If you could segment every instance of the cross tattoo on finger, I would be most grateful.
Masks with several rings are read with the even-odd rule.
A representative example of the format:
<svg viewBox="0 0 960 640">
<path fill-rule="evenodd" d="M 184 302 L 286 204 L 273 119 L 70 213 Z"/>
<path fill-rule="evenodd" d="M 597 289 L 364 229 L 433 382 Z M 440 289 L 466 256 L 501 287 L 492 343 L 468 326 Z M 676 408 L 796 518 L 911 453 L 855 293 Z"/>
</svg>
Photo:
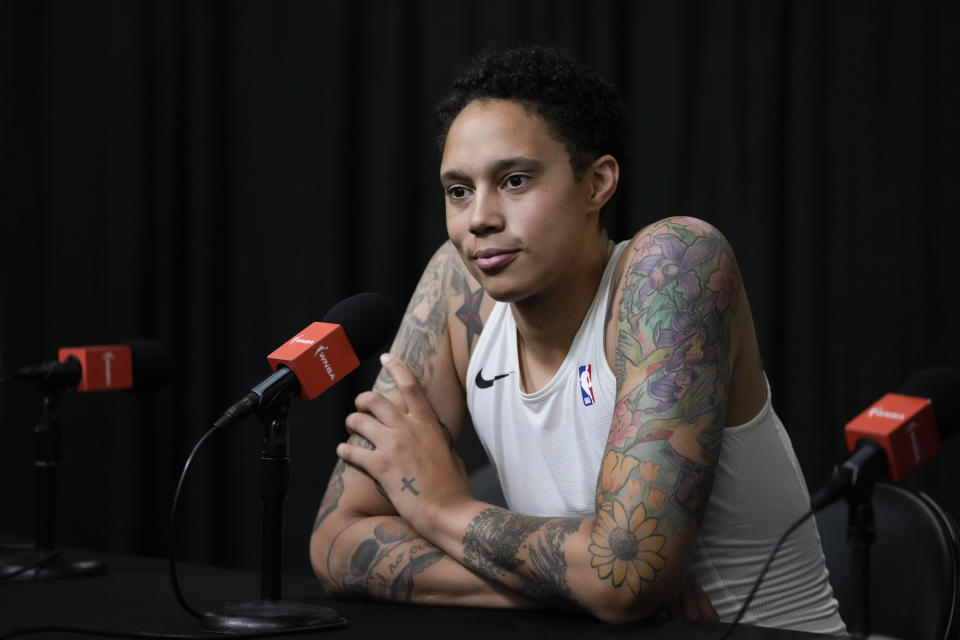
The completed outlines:
<svg viewBox="0 0 960 640">
<path fill-rule="evenodd" d="M 402 485 L 401 491 L 405 490 L 409 490 L 415 496 L 419 496 L 420 493 L 413 485 L 415 478 L 408 479 L 404 477 L 402 480 Z"/>
</svg>

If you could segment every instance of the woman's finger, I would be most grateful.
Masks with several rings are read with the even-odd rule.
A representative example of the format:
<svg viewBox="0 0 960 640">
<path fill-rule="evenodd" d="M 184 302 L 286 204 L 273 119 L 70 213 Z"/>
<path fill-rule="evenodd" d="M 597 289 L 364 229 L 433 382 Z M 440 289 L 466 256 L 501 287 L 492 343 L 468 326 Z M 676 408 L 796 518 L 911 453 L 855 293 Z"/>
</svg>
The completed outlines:
<svg viewBox="0 0 960 640">
<path fill-rule="evenodd" d="M 345 442 L 338 444 L 336 450 L 337 456 L 346 463 L 357 467 L 362 470 L 375 479 L 375 475 L 371 467 L 373 461 L 374 451 Z"/>
<path fill-rule="evenodd" d="M 358 435 L 365 439 L 374 448 L 376 448 L 381 429 L 385 428 L 383 424 L 374 417 L 368 414 L 359 412 L 355 412 L 348 415 L 345 421 L 345 425 L 349 433 Z"/>
<path fill-rule="evenodd" d="M 407 414 L 392 401 L 378 392 L 371 391 L 367 391 L 359 394 L 355 399 L 354 403 L 358 411 L 362 413 L 370 414 L 386 426 L 390 427 L 394 426 Z"/>
<path fill-rule="evenodd" d="M 398 389 L 401 393 L 411 415 L 428 418 L 434 417 L 433 408 L 420 386 L 419 382 L 407 365 L 401 360 L 388 353 L 384 353 L 380 356 L 381 363 L 393 379 Z"/>
</svg>

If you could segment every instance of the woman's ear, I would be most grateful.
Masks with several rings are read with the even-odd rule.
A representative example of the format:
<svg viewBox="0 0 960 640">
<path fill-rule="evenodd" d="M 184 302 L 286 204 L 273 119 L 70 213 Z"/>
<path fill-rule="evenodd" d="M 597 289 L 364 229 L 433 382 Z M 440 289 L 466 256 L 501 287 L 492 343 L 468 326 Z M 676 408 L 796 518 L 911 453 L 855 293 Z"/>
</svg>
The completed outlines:
<svg viewBox="0 0 960 640">
<path fill-rule="evenodd" d="M 597 158 L 586 171 L 585 179 L 589 181 L 588 197 L 591 207 L 599 211 L 613 195 L 617 188 L 619 180 L 619 164 L 613 156 L 606 154 Z"/>
</svg>

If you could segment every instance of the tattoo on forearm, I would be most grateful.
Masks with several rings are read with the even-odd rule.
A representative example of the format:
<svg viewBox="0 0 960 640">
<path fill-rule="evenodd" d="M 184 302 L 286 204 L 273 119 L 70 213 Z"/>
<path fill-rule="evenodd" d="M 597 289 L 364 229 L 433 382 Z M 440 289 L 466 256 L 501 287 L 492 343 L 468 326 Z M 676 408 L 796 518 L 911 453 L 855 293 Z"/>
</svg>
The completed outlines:
<svg viewBox="0 0 960 640">
<path fill-rule="evenodd" d="M 313 527 L 313 532 L 317 531 L 330 514 L 334 512 L 339 507 L 339 503 L 344 491 L 344 484 L 343 475 L 348 465 L 343 460 L 338 460 L 335 466 L 320 505 Z M 365 438 L 357 434 L 351 434 L 347 441 L 351 444 L 367 449 L 374 449 L 373 445 Z M 379 492 L 386 498 L 386 494 L 379 483 L 375 483 Z"/>
<path fill-rule="evenodd" d="M 597 513 L 597 521 L 589 549 L 591 556 L 591 566 L 596 567 L 599 579 L 609 578 L 615 587 L 620 587 L 625 581 L 635 595 L 641 592 L 643 582 L 654 582 L 657 572 L 665 567 L 666 561 L 660 552 L 666 541 L 665 536 L 653 534 L 659 524 L 656 518 L 648 517 L 643 503 L 637 503 L 629 513 L 621 500 L 615 500 Z"/>
<path fill-rule="evenodd" d="M 363 575 L 367 573 L 380 550 L 380 544 L 374 537 L 363 541 L 356 549 L 351 557 L 349 566 L 351 574 L 356 575 Z"/>
<path fill-rule="evenodd" d="M 346 571 L 341 581 L 341 586 L 346 592 L 399 602 L 411 602 L 415 587 L 415 577 L 442 559 L 444 554 L 400 523 L 386 523 L 375 527 L 372 536 L 359 543 L 349 558 Z"/>
<path fill-rule="evenodd" d="M 528 550 L 532 573 L 539 578 L 532 585 L 540 601 L 553 602 L 559 600 L 561 604 L 570 601 L 571 595 L 566 576 L 566 561 L 562 546 L 567 536 L 578 529 L 580 521 L 572 519 L 555 519 L 546 523 L 539 538 L 530 544 Z"/>
<path fill-rule="evenodd" d="M 415 496 L 420 496 L 420 491 L 415 488 L 413 484 L 416 478 L 407 479 L 405 476 L 402 480 L 401 492 L 408 490 Z"/>
<path fill-rule="evenodd" d="M 529 535 L 541 526 L 543 522 L 533 518 L 525 518 L 500 508 L 491 507 L 481 512 L 470 523 L 463 538 L 464 556 L 465 563 L 486 577 L 494 577 L 515 571 L 523 562 L 518 556 L 518 550 Z"/>
<path fill-rule="evenodd" d="M 399 572 L 391 585 L 391 600 L 398 602 L 408 603 L 412 601 L 412 597 L 414 590 L 414 577 L 442 559 L 444 555 L 440 550 L 433 550 L 410 559 L 407 563 Z"/>
<path fill-rule="evenodd" d="M 320 527 L 325 519 L 334 511 L 338 508 L 340 499 L 344 490 L 344 482 L 342 477 L 347 465 L 342 461 L 338 461 L 335 467 L 320 505 L 313 527 L 315 533 Z"/>
<path fill-rule="evenodd" d="M 580 526 L 581 521 L 576 519 L 546 518 L 519 515 L 499 508 L 492 507 L 484 510 L 471 521 L 462 540 L 464 564 L 484 577 L 498 579 L 512 573 L 524 580 L 518 591 L 543 603 L 570 603 L 570 592 L 566 576 L 567 565 L 563 545 L 566 538 Z M 518 571 L 521 567 L 525 570 L 522 577 Z"/>
</svg>

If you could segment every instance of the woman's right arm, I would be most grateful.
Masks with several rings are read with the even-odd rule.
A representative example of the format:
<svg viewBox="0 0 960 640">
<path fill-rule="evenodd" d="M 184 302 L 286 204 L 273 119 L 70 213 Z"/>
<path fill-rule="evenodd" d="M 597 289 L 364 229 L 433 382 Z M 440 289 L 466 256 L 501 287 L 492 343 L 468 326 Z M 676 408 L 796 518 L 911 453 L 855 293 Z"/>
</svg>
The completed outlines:
<svg viewBox="0 0 960 640">
<path fill-rule="evenodd" d="M 310 557 L 314 572 L 329 595 L 413 603 L 497 607 L 527 607 L 533 605 L 521 597 L 473 573 L 429 543 L 404 522 L 372 479 L 364 472 L 341 461 L 337 461 L 318 511 L 310 543 Z M 469 335 L 465 314 L 457 314 L 471 297 L 471 280 L 453 246 L 448 242 L 441 246 L 428 263 L 409 303 L 390 352 L 402 360 L 413 370 L 438 416 L 451 433 L 437 435 L 456 439 L 466 411 L 465 396 L 454 362 L 454 346 L 470 348 L 479 320 L 478 309 L 473 310 Z M 391 378 L 382 369 L 373 388 L 395 402 L 402 402 Z M 354 442 L 363 438 L 350 436 Z"/>
</svg>

